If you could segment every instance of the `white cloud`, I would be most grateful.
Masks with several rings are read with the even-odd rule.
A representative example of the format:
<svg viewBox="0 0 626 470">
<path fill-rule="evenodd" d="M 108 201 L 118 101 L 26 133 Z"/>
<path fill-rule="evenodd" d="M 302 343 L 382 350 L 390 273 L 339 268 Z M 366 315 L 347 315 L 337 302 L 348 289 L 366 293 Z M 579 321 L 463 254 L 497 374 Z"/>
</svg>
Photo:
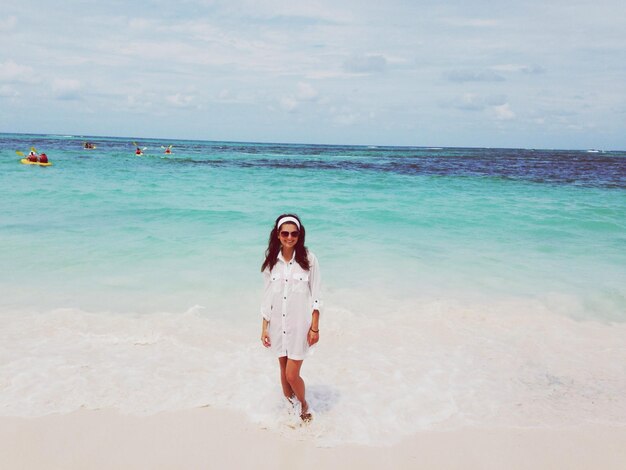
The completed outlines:
<svg viewBox="0 0 626 470">
<path fill-rule="evenodd" d="M 198 107 L 196 98 L 192 95 L 186 95 L 179 93 L 174 94 L 165 97 L 166 102 L 175 107 L 183 108 L 187 108 Z"/>
<path fill-rule="evenodd" d="M 490 67 L 491 69 L 502 72 L 514 72 L 528 74 L 541 74 L 546 72 L 545 68 L 541 66 L 537 65 L 531 65 L 509 64 L 503 64 Z"/>
<path fill-rule="evenodd" d="M 279 104 L 282 109 L 288 112 L 293 112 L 300 107 L 301 104 L 305 102 L 316 102 L 319 98 L 319 94 L 315 88 L 310 84 L 306 82 L 299 82 L 297 85 L 296 93 L 283 96 L 279 99 Z"/>
<path fill-rule="evenodd" d="M 14 30 L 16 25 L 17 25 L 17 17 L 15 16 L 10 16 L 4 19 L 0 19 L 0 32 L 8 32 Z"/>
<path fill-rule="evenodd" d="M 371 73 L 382 72 L 385 70 L 387 63 L 387 59 L 383 56 L 379 54 L 368 54 L 364 55 L 355 55 L 345 60 L 343 64 L 344 69 L 350 72 L 359 73 Z"/>
<path fill-rule="evenodd" d="M 443 18 L 442 22 L 453 26 L 481 28 L 497 26 L 499 22 L 493 19 L 479 18 Z"/>
<path fill-rule="evenodd" d="M 350 79 L 354 78 L 354 74 L 349 72 L 332 70 L 313 70 L 306 73 L 305 78 L 313 80 L 338 79 Z"/>
<path fill-rule="evenodd" d="M 0 87 L 0 97 L 11 98 L 15 98 L 17 97 L 21 94 L 11 86 L 9 85 L 3 85 L 1 86 Z"/>
<path fill-rule="evenodd" d="M 482 111 L 490 107 L 494 107 L 506 105 L 507 101 L 506 96 L 497 94 L 493 95 L 481 96 L 475 93 L 465 93 L 449 101 L 445 101 L 442 103 L 442 107 L 450 107 L 465 111 Z"/>
<path fill-rule="evenodd" d="M 228 88 L 223 88 L 214 96 L 213 100 L 218 102 L 227 103 L 250 104 L 255 104 L 259 102 L 259 97 L 251 90 L 239 90 L 235 91 Z"/>
<path fill-rule="evenodd" d="M 334 107 L 336 106 L 331 107 L 329 111 L 332 117 L 332 123 L 342 126 L 350 126 L 358 121 L 361 117 L 360 113 L 353 110 L 349 107 L 344 105 L 345 106 Z"/>
<path fill-rule="evenodd" d="M 232 91 L 228 89 L 221 89 L 217 96 L 217 100 L 219 101 L 223 101 L 227 102 L 231 101 L 235 101 L 235 97 Z"/>
<path fill-rule="evenodd" d="M 339 114 L 333 117 L 333 122 L 340 125 L 345 126 L 349 126 L 355 123 L 359 117 L 360 115 L 357 113 L 352 113 L 350 114 Z"/>
<path fill-rule="evenodd" d="M 14 83 L 36 83 L 40 81 L 32 67 L 17 64 L 17 63 L 12 60 L 8 60 L 0 64 L 0 81 Z"/>
<path fill-rule="evenodd" d="M 122 106 L 122 110 L 129 112 L 140 114 L 144 114 L 148 112 L 149 108 L 152 106 L 152 102 L 144 96 L 128 95 L 125 104 Z"/>
<path fill-rule="evenodd" d="M 303 82 L 299 82 L 297 86 L 297 94 L 296 96 L 299 101 L 312 101 L 316 100 L 318 96 L 318 92 L 313 88 L 313 86 L 308 83 Z"/>
<path fill-rule="evenodd" d="M 63 78 L 59 79 L 54 79 L 52 83 L 52 90 L 54 95 L 57 99 L 64 100 L 75 100 L 81 98 L 81 91 L 82 87 L 80 81 L 75 79 L 68 79 Z"/>
<path fill-rule="evenodd" d="M 296 110 L 299 104 L 299 102 L 294 98 L 290 96 L 280 97 L 279 103 L 282 109 L 289 112 L 292 112 Z"/>
<path fill-rule="evenodd" d="M 483 110 L 485 106 L 481 99 L 477 95 L 473 93 L 466 93 L 463 95 L 453 103 L 453 107 L 458 109 L 472 111 L 476 111 Z"/>
<path fill-rule="evenodd" d="M 508 103 L 504 103 L 504 104 L 496 106 L 492 106 L 491 109 L 494 115 L 497 120 L 511 120 L 516 117 L 515 113 L 510 109 L 510 105 Z"/>
<path fill-rule="evenodd" d="M 455 82 L 493 82 L 504 81 L 505 78 L 491 70 L 451 70 L 447 75 L 448 80 Z"/>
<path fill-rule="evenodd" d="M 543 67 L 539 65 L 533 65 L 529 66 L 526 66 L 521 69 L 522 74 L 523 73 L 530 74 L 541 74 L 546 73 L 546 69 Z"/>
<path fill-rule="evenodd" d="M 491 106 L 498 106 L 503 105 L 507 103 L 507 97 L 504 95 L 500 94 L 497 94 L 493 95 L 489 95 L 484 98 L 484 101 L 486 105 Z"/>
<path fill-rule="evenodd" d="M 154 26 L 154 22 L 147 19 L 141 18 L 133 18 L 128 21 L 128 27 L 133 30 L 139 30 L 137 29 L 144 30 L 148 29 L 153 26 Z"/>
<path fill-rule="evenodd" d="M 342 22 L 349 21 L 354 17 L 349 8 L 339 8 L 337 2 L 327 2 L 316 0 L 312 0 L 305 2 L 296 2 L 292 0 L 241 0 L 236 2 L 230 1 L 219 2 L 211 1 L 210 3 L 219 5 L 225 9 L 230 10 L 230 13 L 240 16 L 243 12 L 251 17 L 269 20 L 269 19 L 284 18 L 288 20 L 291 18 L 308 19 L 309 21 Z"/>
</svg>

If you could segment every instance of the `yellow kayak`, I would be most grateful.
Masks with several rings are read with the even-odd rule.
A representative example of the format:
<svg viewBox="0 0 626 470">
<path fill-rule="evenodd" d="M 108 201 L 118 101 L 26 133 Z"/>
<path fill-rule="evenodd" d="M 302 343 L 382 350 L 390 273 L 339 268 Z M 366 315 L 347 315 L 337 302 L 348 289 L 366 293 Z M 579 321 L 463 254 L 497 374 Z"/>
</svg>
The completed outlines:
<svg viewBox="0 0 626 470">
<path fill-rule="evenodd" d="M 31 165 L 47 166 L 51 166 L 52 164 L 51 162 L 45 163 L 35 162 L 29 161 L 29 160 L 25 158 L 26 159 L 21 159 L 20 161 L 22 164 Z"/>
</svg>

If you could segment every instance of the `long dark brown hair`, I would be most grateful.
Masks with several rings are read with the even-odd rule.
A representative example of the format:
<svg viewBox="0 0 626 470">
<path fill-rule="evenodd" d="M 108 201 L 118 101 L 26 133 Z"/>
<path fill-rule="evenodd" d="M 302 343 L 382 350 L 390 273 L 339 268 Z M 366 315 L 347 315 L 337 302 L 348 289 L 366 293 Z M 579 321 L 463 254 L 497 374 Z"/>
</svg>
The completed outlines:
<svg viewBox="0 0 626 470">
<path fill-rule="evenodd" d="M 278 237 L 280 229 L 277 225 L 280 219 L 284 217 L 294 217 L 300 224 L 298 241 L 295 246 L 295 260 L 303 269 L 308 271 L 310 268 L 308 256 L 308 251 L 305 245 L 305 230 L 304 226 L 297 215 L 293 214 L 283 214 L 278 216 L 269 235 L 268 247 L 265 252 L 265 259 L 261 268 L 262 273 L 267 267 L 271 271 L 277 262 L 277 258 L 282 246 Z M 284 222 L 287 223 L 294 223 L 292 222 Z"/>
</svg>

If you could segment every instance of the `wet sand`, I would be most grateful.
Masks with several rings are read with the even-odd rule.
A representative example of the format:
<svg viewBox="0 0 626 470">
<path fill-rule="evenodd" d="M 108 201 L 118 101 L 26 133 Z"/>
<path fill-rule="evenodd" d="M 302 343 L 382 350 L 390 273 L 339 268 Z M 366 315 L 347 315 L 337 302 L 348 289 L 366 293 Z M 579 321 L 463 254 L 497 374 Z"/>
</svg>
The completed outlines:
<svg viewBox="0 0 626 470">
<path fill-rule="evenodd" d="M 0 417 L 0 452 L 3 468 L 18 469 L 111 469 L 140 468 L 161 469 L 206 468 L 305 469 L 335 468 L 376 469 L 380 468 L 409 469 L 556 469 L 622 469 L 626 460 L 626 427 L 591 425 L 556 429 L 488 428 L 467 428 L 451 431 L 420 432 L 390 447 L 357 446 L 317 447 L 311 442 L 294 440 L 260 428 L 237 412 L 211 408 L 200 408 L 145 416 L 124 415 L 114 410 L 80 411 L 68 414 L 54 414 L 37 418 Z"/>
</svg>

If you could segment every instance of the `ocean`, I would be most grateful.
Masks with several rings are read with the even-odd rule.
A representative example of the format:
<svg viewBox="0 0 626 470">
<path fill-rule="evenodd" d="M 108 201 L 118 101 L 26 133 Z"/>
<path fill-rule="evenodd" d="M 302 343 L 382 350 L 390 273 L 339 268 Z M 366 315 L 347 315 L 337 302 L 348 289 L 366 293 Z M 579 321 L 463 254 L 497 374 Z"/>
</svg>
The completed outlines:
<svg viewBox="0 0 626 470">
<path fill-rule="evenodd" d="M 308 436 L 320 445 L 354 444 L 385 445 L 421 430 L 490 425 L 555 427 L 590 423 L 626 424 L 626 152 L 516 149 L 391 147 L 218 142 L 75 136 L 0 134 L 0 415 L 33 416 L 78 410 L 110 408 L 141 414 L 211 405 L 241 411 L 257 424 L 292 437 Z M 311 426 L 294 426 L 294 418 L 282 406 L 277 361 L 260 345 L 261 262 L 274 219 L 283 212 L 297 212 L 307 229 L 306 244 L 320 259 L 324 290 L 320 343 L 301 369 L 316 417 Z M 31 146 L 48 155 L 52 167 L 21 165 L 16 150 L 27 153 Z M 133 141 L 146 148 L 143 156 L 135 156 Z M 86 140 L 96 143 L 96 150 L 82 149 Z M 165 155 L 162 147 L 172 144 L 172 155 Z"/>
</svg>

